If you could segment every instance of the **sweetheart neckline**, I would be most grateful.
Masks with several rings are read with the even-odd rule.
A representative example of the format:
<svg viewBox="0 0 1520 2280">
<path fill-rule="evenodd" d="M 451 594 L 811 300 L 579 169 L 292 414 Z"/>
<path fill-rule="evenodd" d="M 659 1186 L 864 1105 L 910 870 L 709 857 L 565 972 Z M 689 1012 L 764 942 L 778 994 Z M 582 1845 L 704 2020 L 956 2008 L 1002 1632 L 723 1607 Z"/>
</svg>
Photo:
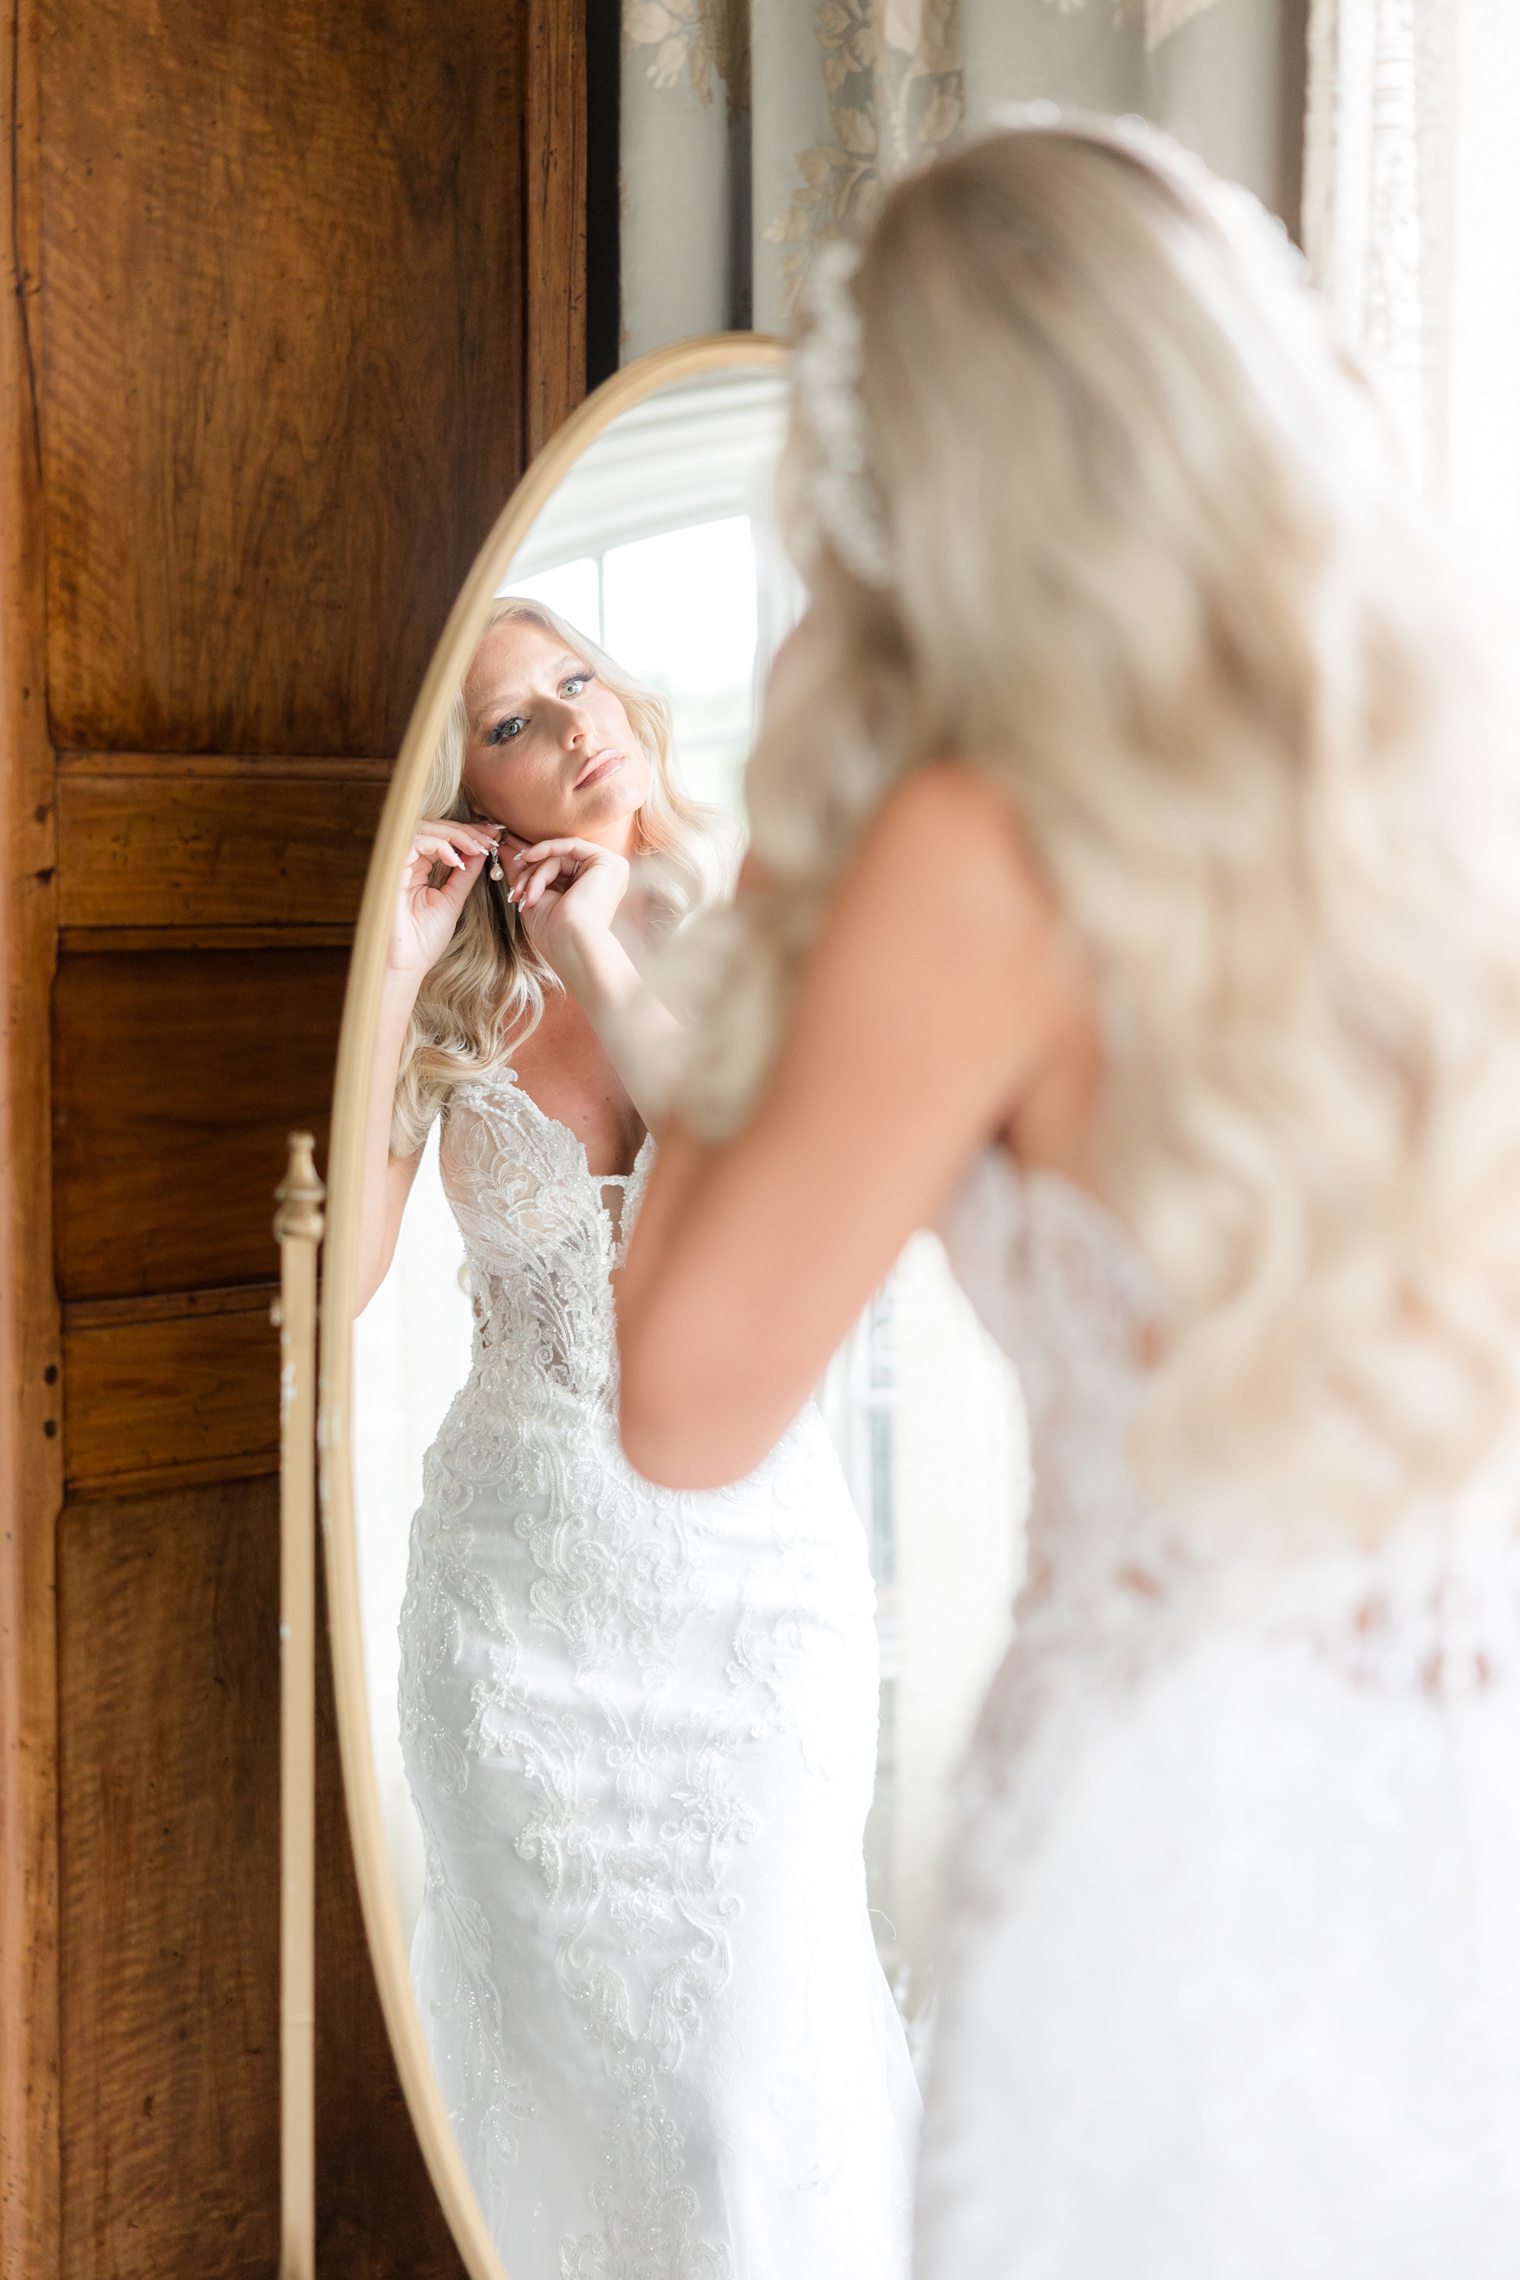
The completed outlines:
<svg viewBox="0 0 1520 2280">
<path fill-rule="evenodd" d="M 600 1175 L 591 1173 L 585 1142 L 568 1124 L 543 1109 L 509 1065 L 502 1063 L 477 1073 L 476 1081 L 486 1085 L 492 1077 L 501 1079 L 523 1101 L 542 1124 L 563 1137 L 578 1158 L 578 1169 L 588 1182 L 599 1189 L 608 1186 L 627 1187 L 640 1171 L 647 1152 L 653 1148 L 654 1136 L 647 1129 L 636 1152 L 633 1164 L 628 1172 Z"/>
</svg>

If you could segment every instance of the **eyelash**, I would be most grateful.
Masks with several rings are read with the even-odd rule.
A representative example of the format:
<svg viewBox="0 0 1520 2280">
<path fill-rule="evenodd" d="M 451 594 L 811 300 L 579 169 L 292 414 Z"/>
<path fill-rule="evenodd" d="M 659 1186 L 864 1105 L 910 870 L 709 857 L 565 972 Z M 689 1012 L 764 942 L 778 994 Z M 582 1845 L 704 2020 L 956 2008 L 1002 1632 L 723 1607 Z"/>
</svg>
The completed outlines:
<svg viewBox="0 0 1520 2280">
<path fill-rule="evenodd" d="M 516 723 L 525 723 L 525 715 L 511 715 L 488 730 L 484 740 L 488 745 L 497 746 L 519 740 L 518 737 L 506 733 Z M 574 683 L 580 683 L 583 687 L 595 680 L 596 675 L 588 669 L 567 677 L 561 685 L 562 690 Z"/>
</svg>

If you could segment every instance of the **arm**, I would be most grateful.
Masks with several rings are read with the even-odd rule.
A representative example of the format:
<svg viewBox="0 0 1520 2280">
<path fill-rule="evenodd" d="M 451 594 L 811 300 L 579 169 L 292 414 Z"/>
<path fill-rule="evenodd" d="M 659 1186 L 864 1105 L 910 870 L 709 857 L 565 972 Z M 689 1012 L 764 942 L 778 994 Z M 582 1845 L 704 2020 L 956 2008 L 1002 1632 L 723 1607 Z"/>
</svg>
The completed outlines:
<svg viewBox="0 0 1520 2280">
<path fill-rule="evenodd" d="M 421 1159 L 421 1151 L 401 1159 L 390 1154 L 391 1123 L 400 1062 L 416 991 L 416 983 L 387 969 L 370 1076 L 370 1091 L 366 1114 L 356 1314 L 362 1314 L 390 1268 L 406 1203 Z"/>
<path fill-rule="evenodd" d="M 618 1285 L 623 1445 L 645 1476 L 674 1486 L 703 1487 L 735 1479 L 755 1465 L 802 1405 L 835 1348 L 916 1227 L 933 1223 L 970 1156 L 1007 1118 L 1072 1018 L 1072 957 L 1053 898 L 997 794 L 966 772 L 947 766 L 922 771 L 892 795 L 843 881 L 802 980 L 792 1024 L 755 1114 L 731 1143 L 709 1149 L 678 1127 L 660 1155 Z"/>
<path fill-rule="evenodd" d="M 611 926 L 630 885 L 629 860 L 595 842 L 567 837 L 526 844 L 505 832 L 502 841 L 518 850 L 509 859 L 521 871 L 508 895 L 518 906 L 529 938 L 588 1017 L 647 1129 L 661 1126 L 682 1065 L 684 1033 L 680 1023 L 650 987 Z"/>
<path fill-rule="evenodd" d="M 454 819 L 420 822 L 401 879 L 388 954 L 370 1079 L 363 1164 L 356 1313 L 363 1313 L 389 1268 L 421 1152 L 399 1159 L 390 1153 L 390 1138 L 396 1086 L 411 1013 L 424 976 L 450 941 L 465 899 L 493 845 L 495 833 Z M 430 880 L 440 862 L 448 872 L 443 886 L 435 889 Z"/>
<path fill-rule="evenodd" d="M 556 961 L 560 977 L 586 1013 L 647 1129 L 661 1129 L 682 1068 L 685 1036 L 681 1025 L 645 980 L 622 943 L 611 932 L 562 950 Z"/>
</svg>

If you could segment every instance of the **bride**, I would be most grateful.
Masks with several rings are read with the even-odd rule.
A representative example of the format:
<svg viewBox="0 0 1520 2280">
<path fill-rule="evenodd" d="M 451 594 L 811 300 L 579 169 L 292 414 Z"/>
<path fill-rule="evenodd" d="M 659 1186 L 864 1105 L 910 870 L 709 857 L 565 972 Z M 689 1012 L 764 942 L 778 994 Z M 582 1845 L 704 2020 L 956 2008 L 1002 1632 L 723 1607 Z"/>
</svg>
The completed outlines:
<svg viewBox="0 0 1520 2280">
<path fill-rule="evenodd" d="M 401 1624 L 403 1745 L 427 1862 L 412 1971 L 438 2077 L 481 2204 L 512 2280 L 881 2280 L 906 2269 L 908 2152 L 918 2093 L 867 1917 L 862 1835 L 874 1774 L 878 1681 L 872 1595 L 862 1530 L 817 1411 L 801 1398 L 743 1481 L 710 1493 L 659 1490 L 632 1473 L 617 1447 L 611 1282 L 651 1167 L 650 1100 L 677 1038 L 611 930 L 637 852 L 657 851 L 652 918 L 668 927 L 701 890 L 700 816 L 674 787 L 667 709 L 546 608 L 508 600 L 496 606 L 451 716 L 397 898 L 369 1113 L 360 1304 L 384 1277 L 430 1122 L 441 1115 L 441 1176 L 466 1243 L 475 1321 L 472 1367 L 427 1456 Z"/>
<path fill-rule="evenodd" d="M 748 784 L 754 839 L 717 998 L 619 1281 L 623 1442 L 651 1478 L 705 1488 L 753 1462 L 915 1226 L 940 1223 L 960 1278 L 1024 1377 L 1035 1479 L 1027 1580 L 971 1756 L 927 2107 L 917 2230 L 920 2280 L 1511 2280 L 1520 2269 L 1520 848 L 1513 755 L 1500 749 L 1440 568 L 1389 464 L 1373 398 L 1333 345 L 1287 243 L 1256 210 L 1144 130 L 1036 114 L 900 183 L 862 248 L 825 253 L 796 363 L 788 522 L 814 601 L 774 674 Z"/>
</svg>

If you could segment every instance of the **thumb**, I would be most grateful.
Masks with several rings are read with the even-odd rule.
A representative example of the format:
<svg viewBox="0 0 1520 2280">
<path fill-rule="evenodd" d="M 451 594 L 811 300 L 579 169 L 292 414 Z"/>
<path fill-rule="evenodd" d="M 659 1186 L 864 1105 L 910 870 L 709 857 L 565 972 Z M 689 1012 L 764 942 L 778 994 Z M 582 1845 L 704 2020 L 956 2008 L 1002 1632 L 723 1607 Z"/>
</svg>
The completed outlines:
<svg viewBox="0 0 1520 2280">
<path fill-rule="evenodd" d="M 449 868 L 440 892 L 451 909 L 457 914 L 478 877 L 485 858 L 484 850 L 474 850 L 465 856 L 462 868 Z"/>
</svg>

